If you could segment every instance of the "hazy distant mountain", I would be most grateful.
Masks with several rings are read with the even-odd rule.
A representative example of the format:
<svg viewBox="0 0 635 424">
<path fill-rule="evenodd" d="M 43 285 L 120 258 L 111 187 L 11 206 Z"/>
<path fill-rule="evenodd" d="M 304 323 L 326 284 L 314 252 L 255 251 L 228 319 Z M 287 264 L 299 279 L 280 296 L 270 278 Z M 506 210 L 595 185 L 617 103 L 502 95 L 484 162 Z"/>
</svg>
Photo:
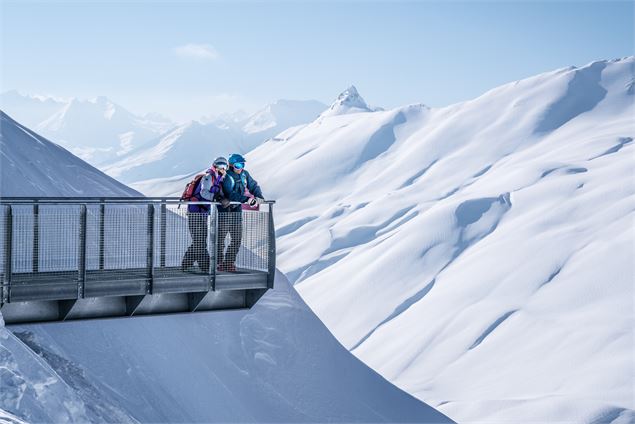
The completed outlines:
<svg viewBox="0 0 635 424">
<path fill-rule="evenodd" d="M 243 135 L 240 131 L 230 128 L 221 128 L 214 124 L 202 124 L 196 121 L 181 125 L 125 155 L 120 159 L 105 164 L 101 167 L 106 173 L 126 183 L 161 177 L 181 175 L 207 168 L 218 155 L 227 157 L 230 152 L 243 151 L 242 145 Z"/>
<path fill-rule="evenodd" d="M 110 175 L 127 183 L 131 183 L 160 178 L 174 179 L 179 176 L 188 175 L 208 167 L 216 156 L 228 156 L 231 152 L 246 153 L 286 128 L 313 121 L 327 106 L 317 101 L 304 101 L 278 100 L 245 119 L 241 119 L 244 113 L 227 114 L 213 118 L 206 119 L 204 123 L 194 121 L 180 126 L 117 159 L 102 164 L 101 168 Z"/>
<path fill-rule="evenodd" d="M 66 100 L 43 96 L 28 95 L 19 93 L 16 89 L 0 94 L 0 109 L 8 113 L 19 122 L 30 128 L 35 128 L 42 122 L 46 120 L 59 111 L 67 104 Z"/>
<path fill-rule="evenodd" d="M 0 196 L 118 196 L 139 196 L 140 194 L 101 172 L 63 148 L 39 135 L 15 121 L 0 110 Z"/>
<path fill-rule="evenodd" d="M 108 160 L 124 154 L 147 141 L 167 131 L 175 125 L 170 120 L 152 113 L 141 118 L 105 97 L 99 97 L 89 100 L 81 100 L 74 98 L 67 100 L 59 100 L 38 96 L 23 95 L 14 90 L 2 94 L 1 101 L 3 110 L 12 115 L 29 127 L 51 140 L 62 145 L 78 156 L 94 165 L 98 165 Z"/>
</svg>

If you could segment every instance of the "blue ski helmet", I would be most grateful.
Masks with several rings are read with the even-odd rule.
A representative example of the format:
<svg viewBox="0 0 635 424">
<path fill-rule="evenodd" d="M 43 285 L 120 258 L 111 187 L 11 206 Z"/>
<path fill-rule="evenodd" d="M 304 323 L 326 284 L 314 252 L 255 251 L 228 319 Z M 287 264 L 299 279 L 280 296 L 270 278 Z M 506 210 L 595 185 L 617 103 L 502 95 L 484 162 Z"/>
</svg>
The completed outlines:
<svg viewBox="0 0 635 424">
<path fill-rule="evenodd" d="M 235 153 L 234 153 L 229 156 L 229 163 L 232 167 L 233 166 L 237 163 L 243 163 L 243 165 L 246 161 L 245 159 L 242 155 Z"/>
</svg>

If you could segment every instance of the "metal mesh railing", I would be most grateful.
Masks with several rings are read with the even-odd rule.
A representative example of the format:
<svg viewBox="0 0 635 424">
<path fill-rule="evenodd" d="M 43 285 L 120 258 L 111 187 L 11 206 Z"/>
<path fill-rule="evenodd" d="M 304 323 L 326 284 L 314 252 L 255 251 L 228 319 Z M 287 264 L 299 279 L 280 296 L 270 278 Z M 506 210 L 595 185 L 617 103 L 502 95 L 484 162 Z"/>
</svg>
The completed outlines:
<svg viewBox="0 0 635 424">
<path fill-rule="evenodd" d="M 57 278 L 62 277 L 80 281 L 99 279 L 107 274 L 109 280 L 123 280 L 145 276 L 149 278 L 174 278 L 189 273 L 210 275 L 225 272 L 271 272 L 274 246 L 271 210 L 271 204 L 261 205 L 260 211 L 219 212 L 216 204 L 190 203 L 183 204 L 168 198 L 154 200 L 135 199 L 129 203 L 124 200 L 110 201 L 106 199 L 90 201 L 64 199 L 58 202 L 45 200 L 12 202 L 1 198 L 0 213 L 0 273 L 4 281 L 25 281 L 35 277 Z M 9 270 L 4 269 L 7 259 L 11 265 Z"/>
<path fill-rule="evenodd" d="M 242 247 L 238 255 L 236 264 L 240 268 L 244 268 L 264 271 L 268 270 L 269 257 L 268 246 L 269 222 L 267 214 L 259 211 L 242 211 L 242 230 L 243 234 L 242 241 Z"/>
</svg>

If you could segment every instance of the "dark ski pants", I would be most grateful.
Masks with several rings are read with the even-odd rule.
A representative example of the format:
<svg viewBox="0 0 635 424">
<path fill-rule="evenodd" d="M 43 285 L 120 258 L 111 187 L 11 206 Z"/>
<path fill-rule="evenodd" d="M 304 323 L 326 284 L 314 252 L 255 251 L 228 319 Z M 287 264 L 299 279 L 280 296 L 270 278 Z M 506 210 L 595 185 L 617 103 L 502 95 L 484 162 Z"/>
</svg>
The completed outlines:
<svg viewBox="0 0 635 424">
<path fill-rule="evenodd" d="M 224 267 L 234 265 L 238 253 L 242 242 L 242 211 L 236 212 L 219 212 L 217 248 L 217 259 L 219 266 Z M 223 254 L 225 249 L 225 240 L 228 233 L 230 234 L 231 241 L 225 254 Z"/>
<path fill-rule="evenodd" d="M 192 241 L 186 252 L 182 261 L 182 268 L 186 269 L 193 266 L 196 261 L 203 272 L 209 272 L 210 264 L 210 257 L 207 248 L 208 226 L 207 222 L 208 216 L 206 213 L 192 213 L 188 212 L 187 217 L 189 231 L 191 235 Z"/>
</svg>

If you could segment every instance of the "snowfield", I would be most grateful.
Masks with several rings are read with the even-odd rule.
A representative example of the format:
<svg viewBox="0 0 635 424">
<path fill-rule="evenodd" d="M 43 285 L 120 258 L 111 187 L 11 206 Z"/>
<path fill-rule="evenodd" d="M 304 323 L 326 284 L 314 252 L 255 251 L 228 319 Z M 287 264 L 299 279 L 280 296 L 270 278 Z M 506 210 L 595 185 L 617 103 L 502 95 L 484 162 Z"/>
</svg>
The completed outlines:
<svg viewBox="0 0 635 424">
<path fill-rule="evenodd" d="M 275 285 L 251 310 L 216 312 L 22 326 L 12 327 L 11 332 L 0 326 L 0 353 L 4 359 L 0 375 L 3 390 L 0 399 L 0 408 L 31 422 L 387 422 L 451 422 L 445 416 L 390 384 L 343 348 L 302 301 L 282 274 L 278 274 Z"/>
<path fill-rule="evenodd" d="M 635 422 L 634 367 L 635 149 L 635 57 L 557 70 L 498 87 L 473 100 L 438 109 L 416 104 L 387 111 L 329 114 L 308 125 L 285 132 L 248 154 L 247 169 L 260 181 L 266 196 L 277 199 L 278 265 L 312 309 L 347 348 L 390 381 L 461 422 Z"/>
</svg>

